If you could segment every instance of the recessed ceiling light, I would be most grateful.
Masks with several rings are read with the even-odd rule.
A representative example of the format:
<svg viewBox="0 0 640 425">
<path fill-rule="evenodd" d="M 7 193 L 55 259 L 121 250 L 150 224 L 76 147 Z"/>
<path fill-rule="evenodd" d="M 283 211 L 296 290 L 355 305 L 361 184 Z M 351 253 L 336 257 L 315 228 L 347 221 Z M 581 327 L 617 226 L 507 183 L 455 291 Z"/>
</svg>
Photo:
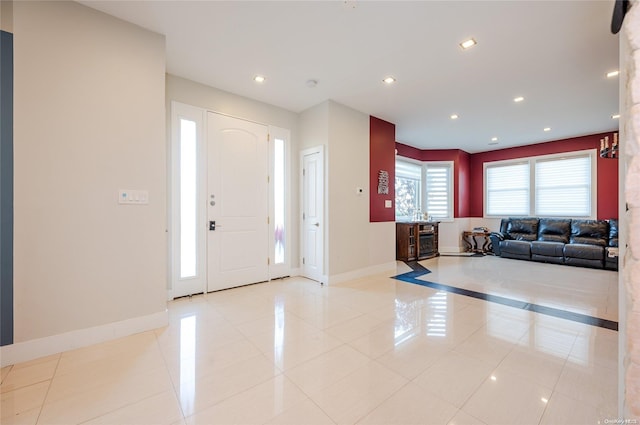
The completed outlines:
<svg viewBox="0 0 640 425">
<path fill-rule="evenodd" d="M 310 79 L 306 81 L 306 86 L 309 88 L 313 88 L 317 86 L 318 82 L 318 81 L 314 79 Z"/>
<path fill-rule="evenodd" d="M 456 114 L 453 114 L 449 117 L 453 120 L 457 119 L 460 117 Z"/>
<path fill-rule="evenodd" d="M 518 102 L 522 102 L 524 99 L 524 97 L 520 96 L 513 98 L 514 103 L 515 102 L 518 103 Z"/>
<path fill-rule="evenodd" d="M 619 75 L 619 71 L 617 70 L 613 71 L 611 71 L 606 74 L 606 77 L 609 78 L 617 77 Z"/>
<path fill-rule="evenodd" d="M 620 115 L 619 114 L 615 114 L 610 117 L 613 119 L 619 119 Z"/>
<path fill-rule="evenodd" d="M 492 141 L 494 142 L 498 140 L 498 138 L 496 137 L 492 137 L 491 140 Z"/>
<path fill-rule="evenodd" d="M 552 131 L 551 130 L 551 128 L 550 127 L 546 127 L 542 130 L 546 132 Z"/>
<path fill-rule="evenodd" d="M 462 49 L 465 50 L 470 48 L 477 44 L 477 42 L 472 38 L 471 38 L 464 41 L 459 44 Z"/>
<path fill-rule="evenodd" d="M 267 78 L 261 75 L 257 75 L 253 78 L 255 82 L 259 83 L 263 83 L 266 79 Z"/>
<path fill-rule="evenodd" d="M 396 82 L 396 79 L 394 77 L 390 76 L 383 78 L 383 82 L 387 84 L 391 84 Z"/>
</svg>

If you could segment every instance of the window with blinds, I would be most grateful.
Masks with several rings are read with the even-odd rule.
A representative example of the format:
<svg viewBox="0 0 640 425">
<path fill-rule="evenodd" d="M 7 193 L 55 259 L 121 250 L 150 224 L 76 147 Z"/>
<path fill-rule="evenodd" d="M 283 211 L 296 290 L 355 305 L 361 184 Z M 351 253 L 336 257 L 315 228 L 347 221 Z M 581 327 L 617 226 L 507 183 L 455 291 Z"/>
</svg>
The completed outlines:
<svg viewBox="0 0 640 425">
<path fill-rule="evenodd" d="M 425 173 L 426 189 L 425 194 L 426 200 L 425 204 L 426 212 L 434 219 L 440 219 L 453 218 L 452 187 L 452 178 L 451 180 L 452 168 L 450 165 L 433 165 L 428 163 L 424 165 L 425 169 Z"/>
<path fill-rule="evenodd" d="M 524 162 L 505 165 L 488 166 L 486 169 L 486 215 L 509 216 L 520 216 L 529 215 L 530 188 L 529 162 Z"/>
<path fill-rule="evenodd" d="M 504 161 L 494 164 L 485 164 L 485 216 L 523 216 L 572 217 L 593 217 L 594 213 L 593 205 L 595 204 L 594 183 L 595 151 L 583 151 L 571 154 L 551 155 L 521 159 L 516 161 Z"/>
<path fill-rule="evenodd" d="M 591 215 L 591 158 L 588 154 L 583 156 L 535 161 L 535 214 L 542 216 L 556 216 L 587 217 Z"/>
<path fill-rule="evenodd" d="M 423 216 L 425 212 L 434 219 L 453 219 L 453 162 L 424 162 L 420 163 L 401 160 L 396 160 L 396 220 L 414 220 L 417 214 Z"/>
<path fill-rule="evenodd" d="M 421 209 L 421 198 L 422 166 L 420 165 L 405 161 L 396 161 L 395 177 L 395 204 L 396 210 L 395 212 L 396 220 L 412 220 Z"/>
</svg>

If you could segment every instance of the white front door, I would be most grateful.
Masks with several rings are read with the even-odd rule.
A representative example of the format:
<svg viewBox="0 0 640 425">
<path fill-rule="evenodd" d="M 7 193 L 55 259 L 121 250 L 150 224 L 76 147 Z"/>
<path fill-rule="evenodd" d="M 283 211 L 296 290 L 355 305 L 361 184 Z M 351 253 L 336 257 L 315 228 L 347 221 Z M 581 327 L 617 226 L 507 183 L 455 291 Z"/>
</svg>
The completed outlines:
<svg viewBox="0 0 640 425">
<path fill-rule="evenodd" d="M 302 252 L 303 258 L 302 275 L 313 280 L 322 281 L 323 275 L 324 227 L 323 213 L 324 207 L 324 176 L 323 151 L 321 147 L 302 151 L 302 175 L 303 231 Z"/>
<path fill-rule="evenodd" d="M 208 259 L 207 280 L 207 292 L 269 280 L 268 254 L 269 250 L 268 201 L 268 130 L 266 126 L 244 120 L 208 112 L 208 155 L 207 214 L 208 222 L 207 255 Z"/>
</svg>

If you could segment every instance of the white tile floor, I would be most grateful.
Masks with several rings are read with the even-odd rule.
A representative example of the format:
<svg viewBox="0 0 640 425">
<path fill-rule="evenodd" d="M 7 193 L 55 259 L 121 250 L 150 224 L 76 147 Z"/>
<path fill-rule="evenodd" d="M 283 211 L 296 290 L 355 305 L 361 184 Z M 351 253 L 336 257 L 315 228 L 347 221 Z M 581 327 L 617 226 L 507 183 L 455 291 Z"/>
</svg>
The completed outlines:
<svg viewBox="0 0 640 425">
<path fill-rule="evenodd" d="M 617 417 L 617 332 L 491 303 L 399 281 L 380 275 L 328 287 L 298 277 L 169 302 L 170 326 L 163 328 L 1 369 L 1 424 L 361 424 L 596 424 Z M 441 257 L 421 263 L 433 271 L 422 279 L 617 320 L 617 273 L 496 258 Z M 404 264 L 398 264 L 398 274 L 408 270 Z"/>
</svg>

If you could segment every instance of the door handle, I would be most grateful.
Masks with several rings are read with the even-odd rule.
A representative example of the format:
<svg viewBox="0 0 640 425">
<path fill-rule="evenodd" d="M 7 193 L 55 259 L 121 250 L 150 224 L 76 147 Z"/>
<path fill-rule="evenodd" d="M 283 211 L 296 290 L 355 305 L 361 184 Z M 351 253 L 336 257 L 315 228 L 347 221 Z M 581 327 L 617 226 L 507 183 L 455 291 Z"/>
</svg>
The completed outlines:
<svg viewBox="0 0 640 425">
<path fill-rule="evenodd" d="M 319 223 L 314 223 L 314 226 L 319 227 Z"/>
<path fill-rule="evenodd" d="M 216 227 L 216 222 L 214 221 L 209 221 L 209 231 L 215 231 Z"/>
</svg>

